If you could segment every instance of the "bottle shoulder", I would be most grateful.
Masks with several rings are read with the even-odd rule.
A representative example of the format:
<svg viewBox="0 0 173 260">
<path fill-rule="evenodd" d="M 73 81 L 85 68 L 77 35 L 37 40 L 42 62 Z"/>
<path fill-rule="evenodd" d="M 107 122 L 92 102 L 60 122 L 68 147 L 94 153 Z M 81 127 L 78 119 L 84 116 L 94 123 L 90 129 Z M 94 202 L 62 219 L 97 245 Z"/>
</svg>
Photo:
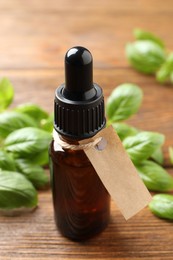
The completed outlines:
<svg viewBox="0 0 173 260">
<path fill-rule="evenodd" d="M 64 149 L 58 144 L 52 140 L 51 144 L 50 145 L 49 153 L 51 157 L 54 162 L 60 164 L 64 164 L 77 167 L 85 167 L 91 165 L 91 164 L 88 158 L 84 152 L 83 150 L 78 150 Z"/>
</svg>

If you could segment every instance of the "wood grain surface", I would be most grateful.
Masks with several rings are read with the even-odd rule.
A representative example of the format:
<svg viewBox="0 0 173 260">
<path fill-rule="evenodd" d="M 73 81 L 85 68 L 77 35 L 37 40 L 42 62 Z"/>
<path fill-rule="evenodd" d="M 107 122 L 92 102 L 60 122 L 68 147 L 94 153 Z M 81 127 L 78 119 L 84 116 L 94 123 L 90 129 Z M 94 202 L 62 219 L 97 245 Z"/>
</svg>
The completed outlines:
<svg viewBox="0 0 173 260">
<path fill-rule="evenodd" d="M 113 89 L 118 85 L 125 82 L 132 82 L 138 84 L 143 89 L 144 95 L 143 103 L 138 114 L 129 119 L 128 123 L 145 130 L 157 131 L 166 135 L 166 141 L 163 149 L 165 158 L 164 165 L 172 175 L 173 173 L 168 154 L 168 147 L 173 144 L 173 86 L 160 86 L 152 76 L 145 76 L 134 71 L 128 64 L 124 52 L 125 44 L 133 39 L 132 32 L 134 28 L 140 27 L 154 32 L 164 39 L 168 49 L 173 49 L 172 25 L 173 21 L 173 0 L 167 0 L 163 1 L 159 0 L 122 0 L 96 1 L 86 0 L 82 1 L 74 0 L 32 0 L 28 1 L 18 0 L 0 0 L 0 16 L 1 20 L 0 33 L 0 77 L 9 77 L 15 88 L 15 98 L 12 107 L 23 102 L 34 102 L 41 105 L 49 112 L 53 111 L 54 89 L 64 81 L 64 54 L 71 46 L 82 45 L 90 49 L 94 58 L 94 81 L 103 87 L 106 100 Z M 60 259 L 64 260 L 69 259 L 75 260 L 84 259 L 173 259 L 173 222 L 160 220 L 153 216 L 147 208 L 143 210 L 129 221 L 125 221 L 114 203 L 112 202 L 111 222 L 107 229 L 98 236 L 84 243 L 76 243 L 63 238 L 55 228 L 50 190 L 39 192 L 39 207 L 32 213 L 17 217 L 11 218 L 0 216 L 0 260 L 29 259 L 43 260 Z"/>
</svg>

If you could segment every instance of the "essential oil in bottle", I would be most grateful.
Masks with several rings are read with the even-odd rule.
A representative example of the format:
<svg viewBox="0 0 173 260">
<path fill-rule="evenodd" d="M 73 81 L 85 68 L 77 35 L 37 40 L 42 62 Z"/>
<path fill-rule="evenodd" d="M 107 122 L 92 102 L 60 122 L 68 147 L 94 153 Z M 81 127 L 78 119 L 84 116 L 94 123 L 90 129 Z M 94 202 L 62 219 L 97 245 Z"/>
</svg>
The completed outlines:
<svg viewBox="0 0 173 260">
<path fill-rule="evenodd" d="M 110 214 L 110 196 L 101 181 L 89 160 L 82 149 L 77 150 L 71 149 L 71 145 L 80 146 L 78 141 L 92 137 L 105 127 L 104 100 L 102 89 L 97 84 L 93 83 L 93 61 L 91 53 L 85 48 L 76 46 L 67 51 L 65 58 L 65 84 L 60 85 L 56 90 L 55 94 L 54 111 L 54 133 L 56 137 L 52 142 L 50 146 L 50 161 L 51 183 L 53 199 L 55 221 L 58 229 L 64 236 L 76 241 L 81 241 L 92 237 L 103 230 L 108 225 Z M 61 145 L 62 142 L 69 144 L 67 147 Z M 58 138 L 61 142 L 56 142 Z"/>
</svg>

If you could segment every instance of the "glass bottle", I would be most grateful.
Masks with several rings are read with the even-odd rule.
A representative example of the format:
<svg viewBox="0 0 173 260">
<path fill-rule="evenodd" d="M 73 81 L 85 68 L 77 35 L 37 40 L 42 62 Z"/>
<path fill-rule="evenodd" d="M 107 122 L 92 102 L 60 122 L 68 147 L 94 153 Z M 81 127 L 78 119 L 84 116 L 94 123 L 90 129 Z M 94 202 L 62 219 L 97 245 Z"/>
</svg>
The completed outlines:
<svg viewBox="0 0 173 260">
<path fill-rule="evenodd" d="M 50 160 L 51 182 L 54 210 L 55 221 L 58 228 L 63 235 L 73 240 L 80 241 L 87 239 L 102 231 L 108 224 L 110 216 L 110 196 L 101 181 L 92 165 L 83 150 L 64 149 L 56 140 L 51 141 L 50 150 Z M 105 126 L 104 103 L 102 91 L 100 87 L 92 82 L 92 57 L 90 52 L 84 47 L 73 47 L 67 53 L 65 57 L 65 62 L 66 82 L 57 89 L 55 95 L 55 113 L 54 126 L 56 137 L 67 143 L 77 145 L 79 140 L 86 139 L 93 136 Z"/>
</svg>

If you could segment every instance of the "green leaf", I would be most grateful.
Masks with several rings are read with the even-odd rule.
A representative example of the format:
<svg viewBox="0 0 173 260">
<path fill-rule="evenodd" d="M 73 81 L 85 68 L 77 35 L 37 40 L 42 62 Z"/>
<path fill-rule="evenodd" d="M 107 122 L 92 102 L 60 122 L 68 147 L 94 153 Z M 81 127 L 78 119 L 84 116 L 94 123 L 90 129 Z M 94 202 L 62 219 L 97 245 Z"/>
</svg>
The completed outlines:
<svg viewBox="0 0 173 260">
<path fill-rule="evenodd" d="M 0 169 L 3 170 L 14 171 L 16 170 L 15 163 L 15 162 L 11 154 L 9 154 L 2 150 L 0 150 Z"/>
<path fill-rule="evenodd" d="M 46 119 L 42 119 L 41 122 L 41 127 L 42 129 L 51 133 L 52 133 L 53 129 L 53 124 L 54 114 L 53 113 Z"/>
<path fill-rule="evenodd" d="M 23 174 L 24 174 L 27 179 L 31 181 L 35 188 L 39 189 L 43 188 L 49 183 L 49 179 L 47 174 L 45 172 L 41 166 L 32 164 L 29 160 L 25 159 L 18 159 L 14 162 L 16 162 L 16 166 L 18 171 Z"/>
<path fill-rule="evenodd" d="M 123 123 L 113 123 L 112 125 L 116 132 L 122 141 L 123 140 L 126 138 L 126 137 L 136 135 L 139 131 L 139 130 L 127 124 Z"/>
<path fill-rule="evenodd" d="M 163 41 L 157 36 L 150 32 L 139 29 L 135 29 L 134 31 L 134 35 L 137 41 L 138 40 L 150 40 L 155 43 L 159 45 L 161 48 L 165 48 L 165 45 Z"/>
<path fill-rule="evenodd" d="M 173 147 L 169 147 L 169 155 L 171 163 L 173 164 Z"/>
<path fill-rule="evenodd" d="M 27 115 L 22 114 L 17 112 L 13 112 L 11 111 L 9 112 L 4 112 L 0 114 L 0 134 L 1 138 L 5 138 L 7 136 L 15 130 L 26 127 L 31 126 L 32 126 L 36 127 L 37 125 L 35 121 L 30 117 Z"/>
<path fill-rule="evenodd" d="M 28 115 L 34 119 L 38 122 L 39 122 L 43 119 L 49 118 L 47 117 L 49 116 L 47 112 L 37 105 L 36 104 L 28 103 L 24 103 L 26 104 L 22 104 L 18 106 L 17 106 L 15 110 L 18 112 L 23 113 Z"/>
<path fill-rule="evenodd" d="M 43 130 L 36 128 L 31 127 L 27 127 L 27 128 L 20 129 L 15 131 L 8 136 L 4 142 L 6 150 L 15 154 L 15 156 L 23 158 L 25 157 L 34 156 L 43 151 L 47 149 L 52 138 L 51 134 Z"/>
<path fill-rule="evenodd" d="M 138 171 L 140 176 L 148 189 L 153 191 L 164 192 L 173 190 L 173 180 L 172 176 L 168 174 L 166 170 L 164 169 L 159 165 L 154 162 L 150 161 L 142 161 L 140 165 L 136 165 L 136 167 Z"/>
<path fill-rule="evenodd" d="M 157 44 L 151 41 L 147 40 L 140 40 L 133 43 L 131 43 L 127 44 L 126 49 L 126 53 L 129 63 L 137 70 L 146 74 L 154 74 L 160 67 L 165 61 L 166 57 L 166 55 L 163 49 Z"/>
<path fill-rule="evenodd" d="M 163 164 L 164 158 L 162 149 L 159 147 L 159 148 L 155 150 L 153 154 L 151 155 L 151 159 L 153 159 L 153 160 L 161 165 Z"/>
<path fill-rule="evenodd" d="M 152 213 L 158 217 L 161 218 L 170 219 L 168 220 L 173 220 L 173 197 L 172 195 L 164 194 L 158 194 L 154 196 L 152 201 L 150 202 L 149 207 Z"/>
<path fill-rule="evenodd" d="M 37 198 L 37 193 L 31 182 L 27 180 L 24 176 L 17 172 L 4 171 L 0 171 L 0 210 L 10 210 L 18 208 L 32 208 L 36 206 L 38 201 Z"/>
<path fill-rule="evenodd" d="M 170 82 L 171 78 L 170 79 L 172 72 L 173 74 L 173 53 L 171 53 L 166 60 L 162 65 L 159 70 L 158 70 L 156 74 L 156 78 L 158 82 L 163 83 Z"/>
<path fill-rule="evenodd" d="M 125 138 L 123 141 L 123 144 L 132 161 L 135 163 L 139 163 L 143 160 L 145 160 L 149 158 L 155 151 L 157 149 L 163 145 L 164 141 L 164 135 L 158 133 L 152 132 L 141 132 L 137 134 L 137 135 Z"/>
<path fill-rule="evenodd" d="M 28 161 L 29 160 L 32 162 L 30 163 L 36 164 L 42 166 L 48 165 L 49 162 L 48 149 L 47 147 L 46 149 L 37 154 L 35 154 L 33 158 L 33 156 L 28 157 Z"/>
<path fill-rule="evenodd" d="M 115 88 L 109 97 L 107 101 L 106 110 L 108 118 L 111 122 L 115 122 L 124 120 L 128 118 L 137 112 L 141 104 L 143 95 L 142 91 L 137 85 L 128 83 L 124 83 L 126 84 L 119 85 L 116 89 Z"/>
<path fill-rule="evenodd" d="M 14 91 L 13 87 L 11 83 L 7 78 L 3 78 L 0 82 L 0 111 L 3 111 L 5 109 L 10 105 L 13 100 L 14 95 Z"/>
</svg>

